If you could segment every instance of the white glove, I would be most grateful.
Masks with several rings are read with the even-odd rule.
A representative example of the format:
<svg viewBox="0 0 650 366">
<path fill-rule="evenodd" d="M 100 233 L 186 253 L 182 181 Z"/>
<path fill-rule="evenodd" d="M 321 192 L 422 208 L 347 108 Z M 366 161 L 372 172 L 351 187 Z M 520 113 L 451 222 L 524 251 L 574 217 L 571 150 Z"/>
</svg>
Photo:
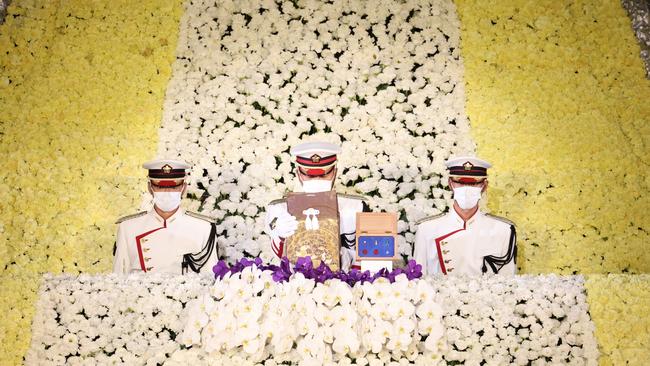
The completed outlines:
<svg viewBox="0 0 650 366">
<path fill-rule="evenodd" d="M 285 212 L 276 218 L 275 223 L 275 227 L 271 231 L 271 237 L 286 238 L 294 234 L 298 226 L 298 222 L 295 216 L 293 216 Z"/>
<path fill-rule="evenodd" d="M 349 271 L 350 269 L 352 264 L 354 264 L 354 261 L 356 253 L 356 249 L 340 247 L 341 267 L 342 271 Z"/>
</svg>

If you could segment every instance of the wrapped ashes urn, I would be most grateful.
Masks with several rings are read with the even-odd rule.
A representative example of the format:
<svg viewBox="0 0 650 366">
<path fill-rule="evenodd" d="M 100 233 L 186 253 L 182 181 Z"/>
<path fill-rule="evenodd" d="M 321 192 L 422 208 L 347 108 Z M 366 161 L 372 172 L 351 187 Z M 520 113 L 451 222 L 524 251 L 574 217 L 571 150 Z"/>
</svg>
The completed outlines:
<svg viewBox="0 0 650 366">
<path fill-rule="evenodd" d="M 298 222 L 296 233 L 287 238 L 286 247 L 288 260 L 295 262 L 300 257 L 311 257 L 315 267 L 324 262 L 334 271 L 340 269 L 340 239 L 338 205 L 336 192 L 332 190 L 327 192 L 313 193 L 289 193 L 287 197 L 287 207 L 289 214 L 295 216 Z"/>
</svg>

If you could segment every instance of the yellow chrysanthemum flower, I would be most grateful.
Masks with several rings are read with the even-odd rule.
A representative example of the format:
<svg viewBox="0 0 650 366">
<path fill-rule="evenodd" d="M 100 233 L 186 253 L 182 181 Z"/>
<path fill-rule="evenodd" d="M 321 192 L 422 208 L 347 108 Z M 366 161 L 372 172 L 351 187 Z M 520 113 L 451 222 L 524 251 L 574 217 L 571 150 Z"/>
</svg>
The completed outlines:
<svg viewBox="0 0 650 366">
<path fill-rule="evenodd" d="M 102 272 L 111 269 L 115 219 L 139 206 L 143 189 L 141 163 L 155 155 L 164 93 L 171 71 L 183 1 L 144 1 L 95 2 L 81 1 L 46 2 L 12 2 L 6 23 L 0 26 L 0 104 L 2 108 L 0 119 L 0 151 L 4 164 L 0 177 L 0 211 L 4 214 L 0 221 L 0 311 L 6 315 L 0 322 L 0 364 L 20 364 L 29 342 L 29 332 L 39 274 L 43 272 Z"/>
<path fill-rule="evenodd" d="M 495 213 L 508 217 L 518 224 L 520 250 L 518 264 L 523 273 L 645 273 L 650 271 L 650 251 L 645 249 L 649 236 L 650 219 L 648 199 L 643 199 L 650 187 L 649 165 L 650 125 L 646 122 L 650 114 L 650 84 L 645 78 L 642 60 L 626 13 L 619 2 L 592 2 L 514 1 L 494 3 L 463 1 L 457 3 L 462 26 L 462 50 L 466 68 L 467 110 L 480 155 L 493 163 L 488 207 Z"/>
</svg>

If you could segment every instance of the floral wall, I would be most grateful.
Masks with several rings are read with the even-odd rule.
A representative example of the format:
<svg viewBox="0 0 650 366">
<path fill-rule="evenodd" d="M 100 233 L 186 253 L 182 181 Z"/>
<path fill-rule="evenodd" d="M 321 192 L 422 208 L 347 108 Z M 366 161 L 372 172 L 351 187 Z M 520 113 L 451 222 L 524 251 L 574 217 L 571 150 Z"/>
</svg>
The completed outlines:
<svg viewBox="0 0 650 366">
<path fill-rule="evenodd" d="M 649 239 L 650 216 L 647 195 L 650 188 L 648 148 L 650 141 L 650 126 L 647 122 L 650 112 L 650 84 L 643 74 L 643 65 L 629 20 L 619 2 L 545 1 L 537 3 L 522 1 L 503 2 L 496 6 L 482 2 L 458 1 L 458 10 L 463 30 L 462 53 L 466 64 L 467 110 L 479 154 L 494 163 L 488 205 L 496 214 L 506 216 L 517 223 L 520 247 L 518 259 L 521 270 L 527 273 L 645 273 L 650 271 L 650 252 L 645 249 Z"/>
<path fill-rule="evenodd" d="M 449 196 L 444 162 L 450 155 L 474 153 L 464 106 L 463 66 L 460 51 L 460 27 L 454 4 L 448 0 L 412 1 L 408 2 L 378 1 L 371 6 L 363 2 L 306 2 L 238 1 L 195 1 L 188 3 L 181 25 L 177 58 L 167 92 L 160 136 L 160 156 L 179 156 L 194 165 L 189 190 L 201 212 L 218 218 L 218 242 L 222 254 L 229 262 L 244 256 L 260 256 L 268 262 L 274 258 L 268 239 L 263 232 L 264 208 L 272 200 L 280 198 L 297 186 L 288 149 L 301 141 L 322 139 L 342 145 L 336 191 L 365 195 L 372 210 L 399 212 L 399 252 L 405 258 L 411 256 L 416 224 L 418 219 L 447 210 Z"/>
<path fill-rule="evenodd" d="M 479 154 L 494 163 L 487 208 L 518 223 L 520 237 L 519 267 L 523 273 L 648 273 L 650 260 L 644 246 L 648 241 L 648 202 L 647 150 L 650 85 L 645 79 L 629 20 L 618 2 L 511 2 L 495 5 L 459 0 L 455 5 L 460 21 L 460 54 L 464 68 L 464 110 Z M 48 2 L 32 0 L 12 2 L 6 22 L 0 26 L 0 150 L 5 166 L 0 175 L 0 309 L 6 314 L 0 322 L 0 364 L 20 364 L 30 340 L 29 327 L 42 272 L 109 272 L 116 217 L 136 212 L 144 191 L 140 164 L 164 148 L 165 120 L 162 110 L 177 42 L 183 9 L 181 1 Z M 650 333 L 647 311 L 650 301 L 647 275 L 589 276 L 586 285 L 603 364 L 640 363 L 647 358 L 650 341 L 641 335 Z"/>
<path fill-rule="evenodd" d="M 647 314 L 650 306 L 650 274 L 645 274 L 632 276 L 628 275 L 613 274 L 609 275 L 590 275 L 585 283 L 589 297 L 591 317 L 596 324 L 596 337 L 599 343 L 601 355 L 600 365 L 619 365 L 623 364 L 638 365 L 644 365 L 650 358 L 650 318 Z"/>
<path fill-rule="evenodd" d="M 95 273 L 111 270 L 116 218 L 136 211 L 144 187 L 140 163 L 155 156 L 162 101 L 171 69 L 181 11 L 181 1 L 123 1 L 107 2 L 65 1 L 14 1 L 9 8 L 9 15 L 0 30 L 0 154 L 4 163 L 0 174 L 0 311 L 5 315 L 0 322 L 0 364 L 18 364 L 29 345 L 29 330 L 40 272 Z"/>
</svg>

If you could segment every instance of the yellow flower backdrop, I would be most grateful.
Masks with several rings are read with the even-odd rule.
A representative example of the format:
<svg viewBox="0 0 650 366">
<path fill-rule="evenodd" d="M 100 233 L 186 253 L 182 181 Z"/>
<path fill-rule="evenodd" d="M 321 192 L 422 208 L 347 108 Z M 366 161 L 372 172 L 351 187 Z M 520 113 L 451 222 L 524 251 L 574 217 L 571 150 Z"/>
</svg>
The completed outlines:
<svg viewBox="0 0 650 366">
<path fill-rule="evenodd" d="M 0 26 L 0 106 L 0 151 L 4 165 L 0 173 L 0 211 L 4 213 L 0 219 L 0 312 L 5 315 L 0 323 L 0 365 L 19 363 L 28 346 L 30 323 L 40 272 L 104 272 L 111 268 L 116 217 L 133 212 L 139 205 L 143 189 L 141 163 L 155 154 L 164 92 L 171 70 L 182 6 L 182 1 L 121 1 L 105 2 L 73 1 L 16 1 L 10 6 L 6 24 Z"/>
<path fill-rule="evenodd" d="M 600 365 L 621 365 L 625 364 L 634 365 L 646 365 L 650 357 L 650 318 L 648 314 L 650 307 L 650 275 L 645 274 L 641 275 L 589 275 L 586 281 L 586 287 L 589 299 L 591 316 L 597 326 L 595 334 L 598 340 L 601 354 Z"/>
<path fill-rule="evenodd" d="M 467 108 L 480 154 L 493 162 L 489 208 L 519 223 L 521 250 L 519 263 L 524 273 L 563 273 L 650 272 L 650 255 L 643 247 L 648 241 L 647 195 L 649 185 L 647 149 L 650 132 L 645 120 L 650 116 L 650 84 L 645 78 L 630 23 L 618 2 L 506 2 L 497 5 L 461 0 L 457 4 L 463 27 L 462 53 L 466 64 Z M 170 74 L 182 1 L 120 1 L 105 2 L 69 1 L 14 1 L 6 24 L 0 26 L 0 151 L 5 165 L 0 174 L 0 272 L 0 310 L 5 315 L 0 322 L 0 364 L 19 364 L 27 347 L 35 294 L 41 272 L 101 272 L 110 270 L 115 217 L 132 212 L 139 204 L 143 188 L 139 165 L 154 154 L 164 90 Z M 605 364 L 647 359 L 650 277 L 622 276 L 591 276 L 586 284 Z"/>
<path fill-rule="evenodd" d="M 466 66 L 467 110 L 479 154 L 493 163 L 489 207 L 497 214 L 506 216 L 518 224 L 520 249 L 518 266 L 526 273 L 650 273 L 650 252 L 646 248 L 650 220 L 648 199 L 644 198 L 650 187 L 649 167 L 650 125 L 646 122 L 650 114 L 650 82 L 645 79 L 643 65 L 629 19 L 619 2 L 569 1 L 543 1 L 473 2 L 461 0 L 458 5 L 462 28 L 462 52 Z"/>
</svg>

